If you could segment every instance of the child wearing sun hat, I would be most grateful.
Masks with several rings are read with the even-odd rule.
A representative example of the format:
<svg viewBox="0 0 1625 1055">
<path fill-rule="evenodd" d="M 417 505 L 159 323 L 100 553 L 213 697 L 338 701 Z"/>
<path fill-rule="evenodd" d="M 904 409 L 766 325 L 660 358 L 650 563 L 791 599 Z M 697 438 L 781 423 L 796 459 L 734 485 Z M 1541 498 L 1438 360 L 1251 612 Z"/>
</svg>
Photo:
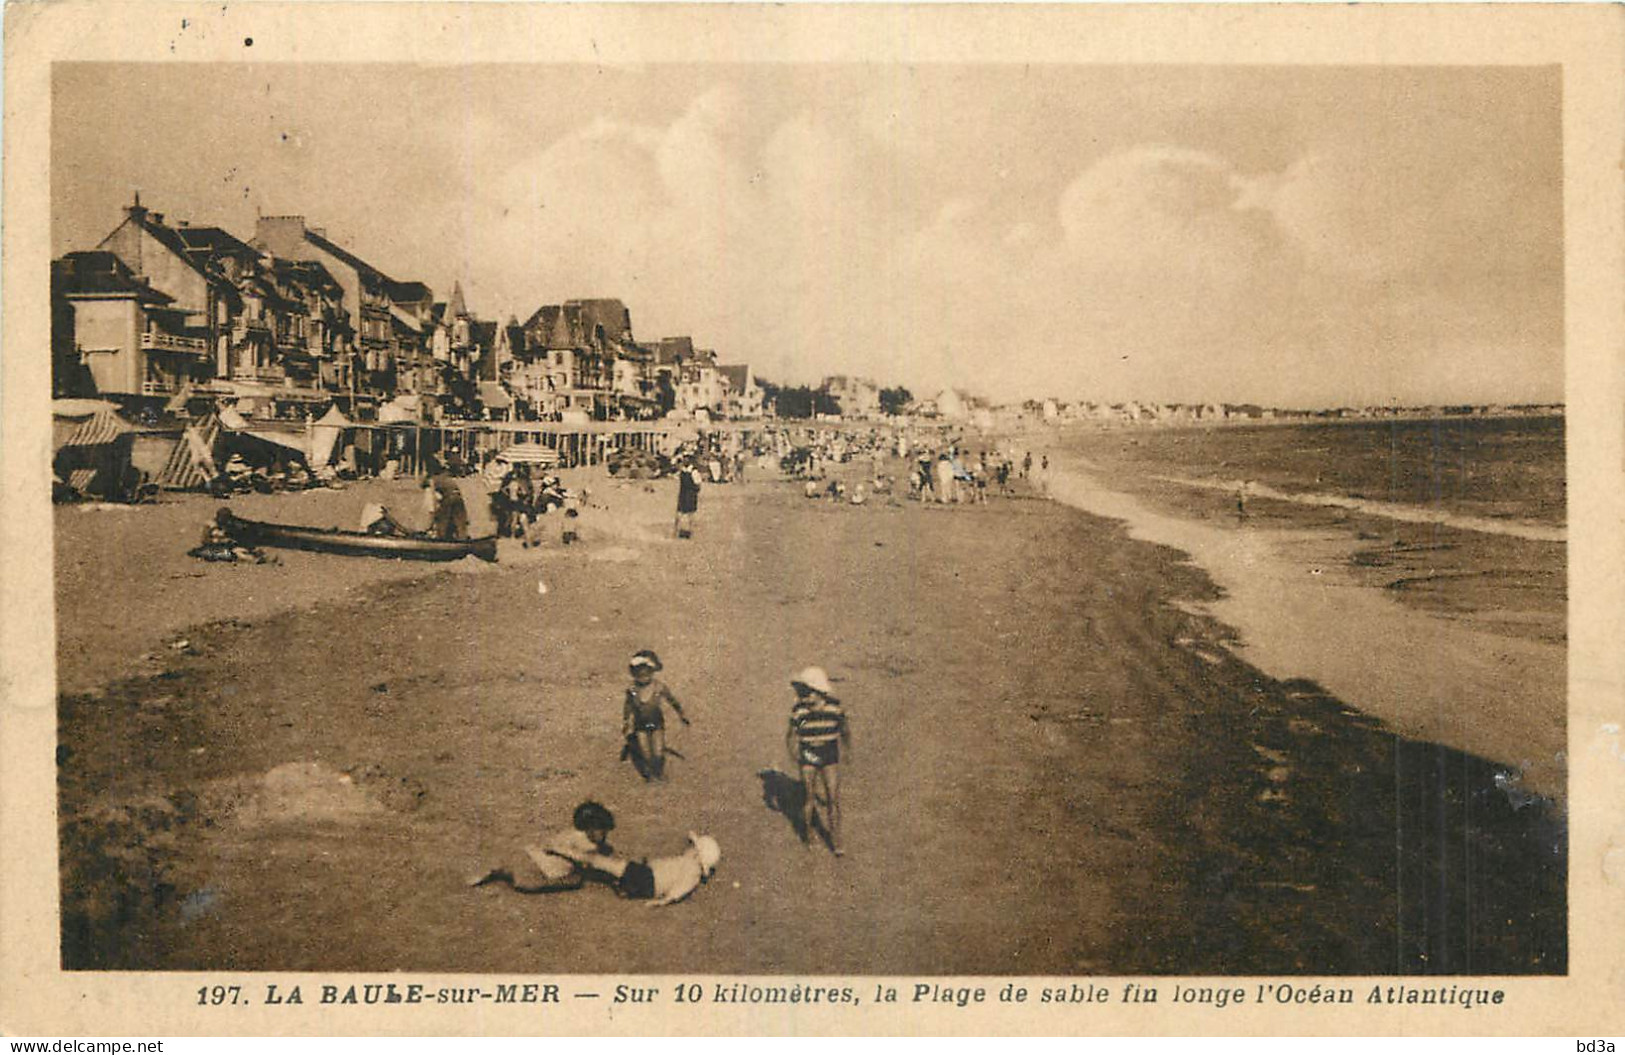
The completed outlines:
<svg viewBox="0 0 1625 1055">
<path fill-rule="evenodd" d="M 786 745 L 799 768 L 803 790 L 803 838 L 811 839 L 815 809 L 820 799 L 824 806 L 822 821 L 832 850 L 836 856 L 844 856 L 844 849 L 840 839 L 839 766 L 843 746 L 850 749 L 850 734 L 846 714 L 823 668 L 814 666 L 803 669 L 791 677 L 791 684 L 796 696 L 786 735 Z"/>
<path fill-rule="evenodd" d="M 665 777 L 665 707 L 669 706 L 685 726 L 691 724 L 684 712 L 680 702 L 666 685 L 654 675 L 664 668 L 658 656 L 653 650 L 643 649 L 634 654 L 629 663 L 632 683 L 626 690 L 623 711 L 622 735 L 627 745 L 622 757 L 631 757 L 645 780 L 663 781 Z"/>
</svg>

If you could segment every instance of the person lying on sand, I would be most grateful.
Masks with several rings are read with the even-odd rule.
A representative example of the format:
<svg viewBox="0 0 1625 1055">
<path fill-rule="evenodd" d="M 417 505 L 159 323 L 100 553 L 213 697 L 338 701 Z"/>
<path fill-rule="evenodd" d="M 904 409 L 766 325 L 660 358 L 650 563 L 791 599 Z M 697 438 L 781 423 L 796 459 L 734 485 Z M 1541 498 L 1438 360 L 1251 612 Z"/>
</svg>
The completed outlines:
<svg viewBox="0 0 1625 1055">
<path fill-rule="evenodd" d="M 619 881 L 629 863 L 616 855 L 606 839 L 615 826 L 614 815 L 602 804 L 589 800 L 577 805 L 572 818 L 573 827 L 556 833 L 539 845 L 525 846 L 506 861 L 477 871 L 468 878 L 468 886 L 477 887 L 494 882 L 508 882 L 517 892 L 537 893 L 579 889 L 591 874 Z"/>
<path fill-rule="evenodd" d="M 275 558 L 267 555 L 257 548 L 235 539 L 225 528 L 230 516 L 229 509 L 219 509 L 214 520 L 207 523 L 201 537 L 199 545 L 188 551 L 189 555 L 206 561 L 232 563 L 240 562 L 267 563 L 277 563 Z"/>
</svg>

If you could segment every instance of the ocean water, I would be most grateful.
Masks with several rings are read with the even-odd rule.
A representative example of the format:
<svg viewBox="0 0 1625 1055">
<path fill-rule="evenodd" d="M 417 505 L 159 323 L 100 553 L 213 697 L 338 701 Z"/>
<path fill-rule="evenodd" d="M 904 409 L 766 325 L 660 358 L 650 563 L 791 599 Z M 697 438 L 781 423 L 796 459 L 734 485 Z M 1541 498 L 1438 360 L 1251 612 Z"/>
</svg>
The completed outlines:
<svg viewBox="0 0 1625 1055">
<path fill-rule="evenodd" d="M 1450 514 L 1564 525 L 1566 518 L 1565 432 L 1562 417 L 1535 418 L 1477 418 L 1094 431 L 1068 436 L 1064 446 L 1118 471 L 1216 481 L 1249 480 L 1286 493 L 1332 495 L 1431 509 Z"/>
</svg>

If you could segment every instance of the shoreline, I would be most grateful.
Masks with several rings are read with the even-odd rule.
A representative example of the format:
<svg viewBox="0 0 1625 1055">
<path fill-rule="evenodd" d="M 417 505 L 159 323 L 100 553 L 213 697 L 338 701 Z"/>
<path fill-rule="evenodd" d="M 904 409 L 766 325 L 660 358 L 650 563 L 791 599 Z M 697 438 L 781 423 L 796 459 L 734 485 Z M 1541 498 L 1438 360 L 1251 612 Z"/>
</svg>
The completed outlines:
<svg viewBox="0 0 1625 1055">
<path fill-rule="evenodd" d="M 1123 522 L 1132 537 L 1184 551 L 1213 578 L 1225 595 L 1201 607 L 1241 635 L 1233 647 L 1239 657 L 1276 678 L 1313 680 L 1334 696 L 1407 734 L 1501 762 L 1509 767 L 1509 788 L 1567 802 L 1566 650 L 1548 643 L 1505 636 L 1408 608 L 1347 571 L 1361 547 L 1358 539 L 1347 531 L 1225 526 L 1162 513 L 1133 495 L 1104 486 L 1081 455 L 1060 454 L 1051 484 L 1052 497 L 1077 509 Z"/>
<path fill-rule="evenodd" d="M 1567 541 L 1567 528 L 1509 519 L 1494 519 L 1430 510 L 1419 507 L 1341 495 L 1309 492 L 1287 492 L 1251 481 L 1233 480 L 1207 480 L 1185 477 L 1158 475 L 1149 479 L 1186 487 L 1220 492 L 1233 497 L 1244 486 L 1249 499 L 1258 498 L 1303 505 L 1341 509 L 1405 523 L 1438 525 L 1487 534 L 1503 535 L 1532 541 L 1562 543 Z"/>
</svg>

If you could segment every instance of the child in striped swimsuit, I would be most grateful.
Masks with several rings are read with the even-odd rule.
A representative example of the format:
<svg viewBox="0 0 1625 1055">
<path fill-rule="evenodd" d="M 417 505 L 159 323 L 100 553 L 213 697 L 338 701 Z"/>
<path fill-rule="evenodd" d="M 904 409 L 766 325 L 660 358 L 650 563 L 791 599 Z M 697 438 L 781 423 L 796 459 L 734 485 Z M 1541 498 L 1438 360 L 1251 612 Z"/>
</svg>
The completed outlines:
<svg viewBox="0 0 1625 1055">
<path fill-rule="evenodd" d="M 799 767 L 803 789 L 803 836 L 810 841 L 816 805 L 821 795 L 824 808 L 822 820 L 832 850 L 837 857 L 845 855 L 840 839 L 839 764 L 842 746 L 850 747 L 850 734 L 845 712 L 832 690 L 828 676 L 822 668 L 810 667 L 793 676 L 791 683 L 797 698 L 791 713 L 785 744 Z"/>
</svg>

